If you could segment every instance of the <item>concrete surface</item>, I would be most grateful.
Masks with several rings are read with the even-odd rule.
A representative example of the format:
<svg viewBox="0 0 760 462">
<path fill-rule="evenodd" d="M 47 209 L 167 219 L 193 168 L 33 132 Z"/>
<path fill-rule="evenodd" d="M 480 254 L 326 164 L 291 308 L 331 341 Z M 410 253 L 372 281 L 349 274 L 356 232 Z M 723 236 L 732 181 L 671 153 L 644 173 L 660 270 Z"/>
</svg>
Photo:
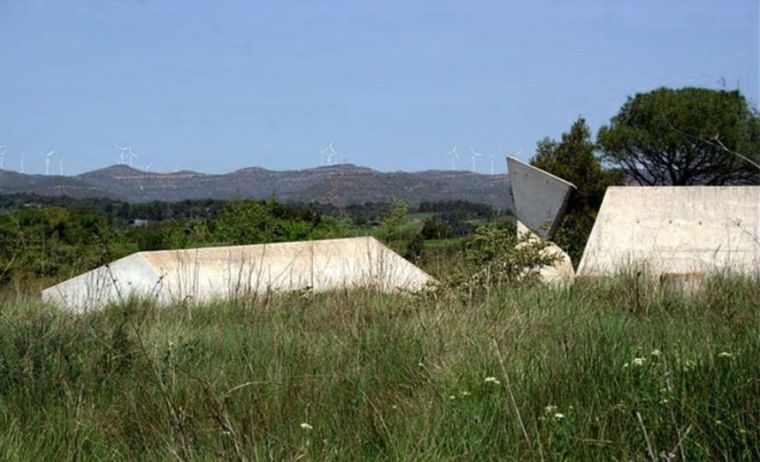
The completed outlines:
<svg viewBox="0 0 760 462">
<path fill-rule="evenodd" d="M 563 215 L 569 196 L 576 187 L 571 183 L 512 157 L 507 157 L 508 171 L 517 218 L 541 238 L 550 239 L 555 233 Z"/>
<path fill-rule="evenodd" d="M 372 237 L 353 238 L 226 247 L 216 247 L 165 251 L 139 252 L 45 289 L 42 294 L 43 299 L 69 311 L 82 312 L 100 309 L 110 303 L 117 303 L 132 296 L 155 299 L 159 304 L 229 298 L 257 293 L 302 290 L 326 291 L 338 289 L 371 288 L 387 292 L 398 291 L 416 292 L 436 280 L 394 252 Z"/>
<path fill-rule="evenodd" d="M 542 281 L 549 284 L 571 285 L 574 280 L 574 270 L 571 259 L 568 254 L 558 246 L 552 242 L 544 240 L 546 247 L 541 251 L 543 255 L 555 256 L 557 259 L 554 264 L 542 266 L 539 270 L 539 276 Z M 542 239 L 525 226 L 519 219 L 516 223 L 518 239 L 525 239 L 529 241 Z"/>
<path fill-rule="evenodd" d="M 748 273 L 760 274 L 760 186 L 631 187 L 608 187 L 577 272 L 578 277 L 610 275 L 633 268 L 645 270 L 655 276 L 670 275 L 694 275 L 727 270 Z"/>
</svg>

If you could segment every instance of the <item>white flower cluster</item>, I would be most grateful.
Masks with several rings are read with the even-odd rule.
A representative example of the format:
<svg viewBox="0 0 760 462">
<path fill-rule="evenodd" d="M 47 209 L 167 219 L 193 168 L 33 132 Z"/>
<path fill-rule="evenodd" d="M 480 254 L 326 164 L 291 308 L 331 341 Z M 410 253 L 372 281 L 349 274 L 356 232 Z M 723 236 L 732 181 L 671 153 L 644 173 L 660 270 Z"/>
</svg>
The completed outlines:
<svg viewBox="0 0 760 462">
<path fill-rule="evenodd" d="M 486 383 L 490 383 L 496 385 L 500 385 L 500 381 L 496 378 L 491 376 L 487 377 L 486 377 L 484 381 Z"/>
</svg>

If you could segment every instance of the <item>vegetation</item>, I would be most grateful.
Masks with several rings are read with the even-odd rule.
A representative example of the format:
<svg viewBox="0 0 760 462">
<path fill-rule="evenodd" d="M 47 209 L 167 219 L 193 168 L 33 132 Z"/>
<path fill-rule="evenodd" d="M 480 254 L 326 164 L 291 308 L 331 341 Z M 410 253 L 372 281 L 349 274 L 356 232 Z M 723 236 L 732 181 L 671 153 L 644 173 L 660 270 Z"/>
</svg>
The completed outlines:
<svg viewBox="0 0 760 462">
<path fill-rule="evenodd" d="M 39 285 L 70 277 L 136 251 L 183 248 L 214 245 L 227 245 L 290 241 L 340 236 L 345 232 L 336 222 L 306 208 L 297 208 L 270 201 L 233 201 L 217 207 L 215 213 L 206 216 L 181 220 L 168 220 L 137 227 L 127 225 L 118 220 L 114 221 L 97 213 L 57 207 L 35 207 L 18 209 L 0 216 L 0 289 L 11 285 L 19 292 L 38 289 Z"/>
<path fill-rule="evenodd" d="M 669 89 L 661 88 L 654 91 L 629 98 L 608 126 L 601 128 L 597 137 L 607 159 L 621 167 L 629 177 L 644 185 L 717 185 L 743 183 L 760 184 L 760 116 L 750 108 L 746 100 L 739 92 L 696 88 Z"/>
<path fill-rule="evenodd" d="M 0 312 L 0 460 L 259 460 L 430 460 L 453 459 L 480 460 L 757 460 L 760 456 L 760 334 L 759 282 L 732 278 L 713 278 L 707 291 L 691 297 L 663 293 L 629 276 L 597 284 L 578 284 L 568 291 L 524 284 L 472 294 L 451 289 L 419 297 L 393 296 L 364 292 L 313 295 L 306 293 L 267 298 L 233 300 L 194 307 L 176 306 L 161 310 L 137 301 L 83 317 L 68 315 L 30 301 L 6 304 Z"/>
</svg>

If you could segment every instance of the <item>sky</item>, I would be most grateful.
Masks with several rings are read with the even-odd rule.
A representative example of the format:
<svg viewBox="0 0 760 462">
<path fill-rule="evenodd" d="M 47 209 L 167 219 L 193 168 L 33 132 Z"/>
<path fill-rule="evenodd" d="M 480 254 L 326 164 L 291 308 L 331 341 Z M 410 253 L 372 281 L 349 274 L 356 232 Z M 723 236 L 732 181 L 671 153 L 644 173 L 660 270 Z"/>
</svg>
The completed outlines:
<svg viewBox="0 0 760 462">
<path fill-rule="evenodd" d="M 20 170 L 20 153 L 25 152 L 26 173 L 45 172 L 43 153 L 54 150 L 63 155 L 64 174 L 74 174 L 118 163 L 117 143 L 133 146 L 135 166 L 156 171 L 192 170 L 218 174 L 252 166 L 280 170 L 320 166 L 320 151 L 332 141 L 340 160 L 384 171 L 451 169 L 449 151 L 458 144 L 458 169 L 472 169 L 470 149 L 483 153 L 475 168 L 488 174 L 493 155 L 497 173 L 505 171 L 504 155 L 515 154 L 527 161 L 543 137 L 559 138 L 579 115 L 586 118 L 594 133 L 613 116 L 629 96 L 664 86 L 740 89 L 756 107 L 760 101 L 760 14 L 757 0 L 539 0 L 535 1 L 281 0 L 263 1 L 197 0 L 0 0 L 0 144 L 5 146 L 4 168 Z M 59 171 L 58 155 L 51 160 L 51 173 Z"/>
</svg>

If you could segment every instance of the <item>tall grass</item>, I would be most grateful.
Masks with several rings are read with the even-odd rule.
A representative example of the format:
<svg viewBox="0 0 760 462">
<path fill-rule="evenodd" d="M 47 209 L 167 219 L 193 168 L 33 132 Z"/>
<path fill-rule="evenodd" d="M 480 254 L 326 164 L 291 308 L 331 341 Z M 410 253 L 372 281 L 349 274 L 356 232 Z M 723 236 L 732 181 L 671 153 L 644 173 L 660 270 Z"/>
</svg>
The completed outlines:
<svg viewBox="0 0 760 462">
<path fill-rule="evenodd" d="M 33 301 L 9 303 L 0 310 L 0 460 L 300 460 L 424 460 L 443 459 L 486 460 L 756 460 L 760 458 L 760 281 L 728 277 L 710 279 L 708 290 L 689 296 L 664 292 L 624 277 L 607 281 L 580 283 L 569 289 L 522 285 L 469 296 L 445 289 L 423 296 L 390 296 L 372 292 L 304 293 L 162 309 L 137 301 L 84 316 L 67 315 Z"/>
</svg>

